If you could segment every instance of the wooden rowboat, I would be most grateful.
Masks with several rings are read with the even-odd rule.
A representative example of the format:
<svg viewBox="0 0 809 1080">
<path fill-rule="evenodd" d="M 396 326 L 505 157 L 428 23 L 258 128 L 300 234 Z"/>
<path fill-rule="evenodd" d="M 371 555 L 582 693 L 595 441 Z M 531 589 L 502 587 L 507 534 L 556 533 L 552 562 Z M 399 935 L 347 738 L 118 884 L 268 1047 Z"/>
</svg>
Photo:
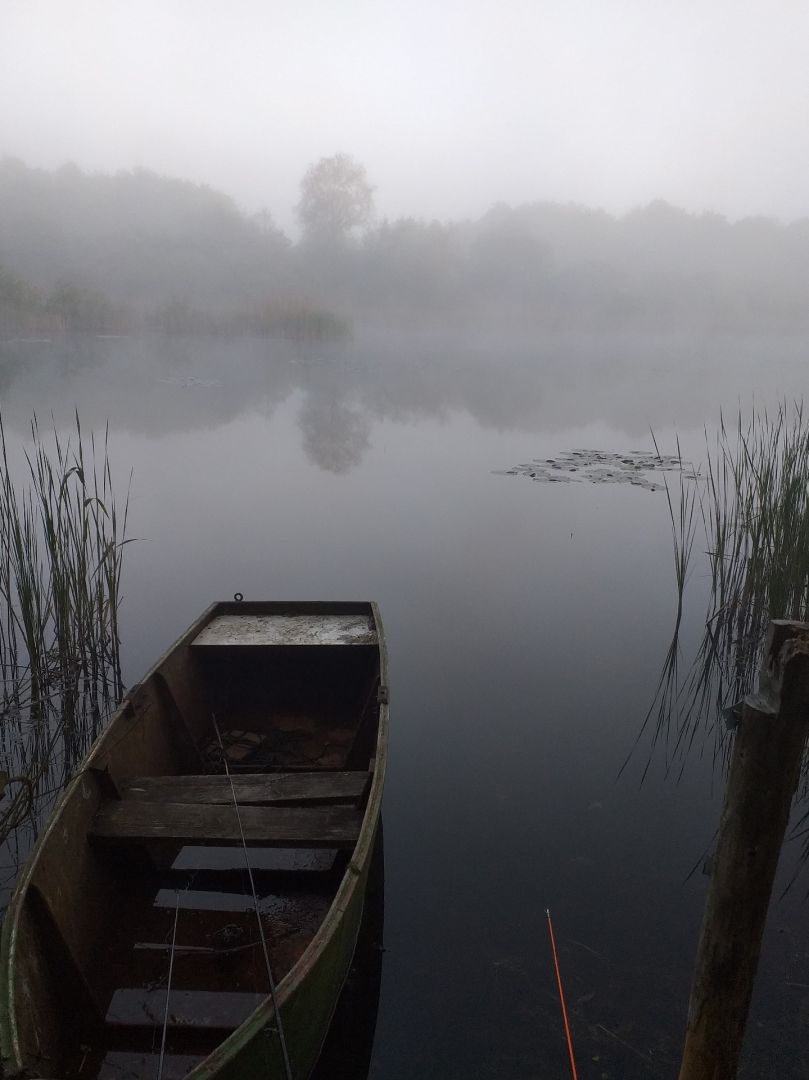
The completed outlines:
<svg viewBox="0 0 809 1080">
<path fill-rule="evenodd" d="M 379 817 L 387 749 L 387 661 L 379 612 L 373 603 L 228 603 L 213 604 L 129 693 L 71 782 L 22 873 L 3 925 L 0 994 L 0 1041 L 5 1076 L 56 1078 L 161 1077 L 306 1080 L 316 1061 L 352 959 Z"/>
</svg>

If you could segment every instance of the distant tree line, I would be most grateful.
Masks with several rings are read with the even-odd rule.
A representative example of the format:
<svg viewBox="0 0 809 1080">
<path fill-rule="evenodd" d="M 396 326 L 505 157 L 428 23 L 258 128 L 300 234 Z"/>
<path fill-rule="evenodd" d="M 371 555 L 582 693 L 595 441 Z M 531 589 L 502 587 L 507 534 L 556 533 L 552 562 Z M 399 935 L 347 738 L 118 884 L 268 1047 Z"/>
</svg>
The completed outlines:
<svg viewBox="0 0 809 1080">
<path fill-rule="evenodd" d="M 113 303 L 103 292 L 62 281 L 46 292 L 35 287 L 0 265 L 0 334 L 33 334 L 69 332 L 111 332 L 131 328 L 131 315 L 122 305 Z"/>
<path fill-rule="evenodd" d="M 353 320 L 399 326 L 521 327 L 532 331 L 641 329 L 806 330 L 809 324 L 809 219 L 786 225 L 763 217 L 731 222 L 717 214 L 690 214 L 659 201 L 621 217 L 575 205 L 541 202 L 514 207 L 498 204 L 477 220 L 442 222 L 415 219 L 375 220 L 372 187 L 362 165 L 341 153 L 316 162 L 303 177 L 297 213 L 302 235 L 294 243 L 277 228 L 269 212 L 246 215 L 226 196 L 207 187 L 138 170 L 111 175 L 89 175 L 70 165 L 53 172 L 30 168 L 14 158 L 0 160 L 0 334 L 76 331 L 117 332 L 147 327 L 161 331 L 346 336 Z"/>
</svg>

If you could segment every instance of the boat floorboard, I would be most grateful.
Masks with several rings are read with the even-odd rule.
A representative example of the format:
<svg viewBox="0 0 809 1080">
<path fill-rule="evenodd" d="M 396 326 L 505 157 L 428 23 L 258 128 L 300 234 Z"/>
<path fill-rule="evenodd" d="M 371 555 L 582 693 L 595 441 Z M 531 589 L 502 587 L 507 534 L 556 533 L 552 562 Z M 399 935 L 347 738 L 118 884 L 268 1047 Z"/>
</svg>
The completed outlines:
<svg viewBox="0 0 809 1080">
<path fill-rule="evenodd" d="M 145 1077 L 157 1077 L 159 1072 L 160 1058 L 158 1054 L 132 1051 L 117 1051 L 113 1050 L 104 1055 L 95 1072 L 98 1080 L 141 1080 Z M 177 1054 L 165 1054 L 162 1064 L 162 1080 L 182 1080 L 193 1067 L 203 1060 L 203 1055 Z"/>
<path fill-rule="evenodd" d="M 217 846 L 209 843 L 184 845 L 176 855 L 170 871 L 179 875 L 197 875 L 205 871 L 216 873 L 243 871 L 248 862 L 254 872 L 271 875 L 276 874 L 296 878 L 331 874 L 339 857 L 333 849 L 251 847 L 246 850 L 232 846 Z"/>
<path fill-rule="evenodd" d="M 106 1000 L 120 987 L 154 987 L 165 985 L 172 949 L 173 928 L 179 899 L 172 983 L 179 990 L 267 992 L 266 968 L 253 903 L 238 910 L 227 894 L 184 894 L 165 889 L 150 902 L 146 897 L 123 897 L 119 910 L 122 932 L 109 941 L 105 959 Z M 280 978 L 289 971 L 315 935 L 329 909 L 331 895 L 310 893 L 293 896 L 263 896 L 260 901 L 263 931 L 274 974 Z"/>
<path fill-rule="evenodd" d="M 169 1007 L 166 1013 L 166 989 L 121 988 L 114 993 L 105 1021 L 110 1026 L 163 1028 L 165 1017 L 167 1028 L 202 1028 L 229 1031 L 238 1026 L 267 996 L 260 993 L 173 989 L 169 996 Z"/>
</svg>

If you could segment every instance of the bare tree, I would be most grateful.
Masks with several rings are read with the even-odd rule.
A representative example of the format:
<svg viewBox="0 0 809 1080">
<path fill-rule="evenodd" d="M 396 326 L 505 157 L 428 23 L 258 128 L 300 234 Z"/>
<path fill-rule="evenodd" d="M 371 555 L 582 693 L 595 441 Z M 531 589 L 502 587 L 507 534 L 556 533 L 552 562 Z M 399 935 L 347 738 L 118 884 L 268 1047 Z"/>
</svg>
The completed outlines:
<svg viewBox="0 0 809 1080">
<path fill-rule="evenodd" d="M 343 242 L 352 231 L 368 224 L 373 210 L 373 188 L 368 181 L 365 168 L 348 155 L 342 153 L 322 158 L 308 169 L 301 183 L 301 198 L 295 209 L 306 240 L 336 243 Z"/>
</svg>

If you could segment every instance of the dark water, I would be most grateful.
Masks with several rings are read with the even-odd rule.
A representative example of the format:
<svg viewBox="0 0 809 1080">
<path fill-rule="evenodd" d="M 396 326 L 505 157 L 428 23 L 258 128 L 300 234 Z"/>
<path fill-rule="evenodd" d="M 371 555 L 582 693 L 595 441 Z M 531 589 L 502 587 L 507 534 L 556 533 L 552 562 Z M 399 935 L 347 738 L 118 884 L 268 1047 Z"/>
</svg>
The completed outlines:
<svg viewBox="0 0 809 1080">
<path fill-rule="evenodd" d="M 338 348 L 303 348 L 263 342 L 133 339 L 0 345 L 0 397 L 9 442 L 24 438 L 32 409 L 67 426 L 75 405 L 86 428 L 110 421 L 113 464 L 123 483 L 134 468 L 129 533 L 144 539 L 127 550 L 122 614 L 127 678 L 132 681 L 210 601 L 241 591 L 249 598 L 374 598 L 381 604 L 391 657 L 392 747 L 385 801 L 385 942 L 377 1029 L 369 1075 L 376 1080 L 489 1077 L 562 1078 L 569 1074 L 544 909 L 552 909 L 582 1078 L 675 1077 L 707 878 L 686 876 L 711 840 L 718 816 L 709 763 L 695 756 L 679 785 L 656 763 L 644 788 L 637 786 L 647 747 L 619 783 L 615 781 L 653 694 L 674 614 L 673 562 L 665 495 L 625 484 L 540 484 L 496 471 L 570 450 L 650 451 L 652 426 L 663 450 L 672 451 L 676 429 L 687 453 L 699 454 L 704 424 L 716 422 L 720 408 L 804 394 L 806 340 L 566 339 L 538 343 L 370 340 Z M 772 910 L 741 1077 L 803 1077 L 809 1073 L 809 937 L 803 884 Z M 690 587 L 697 599 L 703 583 L 698 571 Z"/>
</svg>

